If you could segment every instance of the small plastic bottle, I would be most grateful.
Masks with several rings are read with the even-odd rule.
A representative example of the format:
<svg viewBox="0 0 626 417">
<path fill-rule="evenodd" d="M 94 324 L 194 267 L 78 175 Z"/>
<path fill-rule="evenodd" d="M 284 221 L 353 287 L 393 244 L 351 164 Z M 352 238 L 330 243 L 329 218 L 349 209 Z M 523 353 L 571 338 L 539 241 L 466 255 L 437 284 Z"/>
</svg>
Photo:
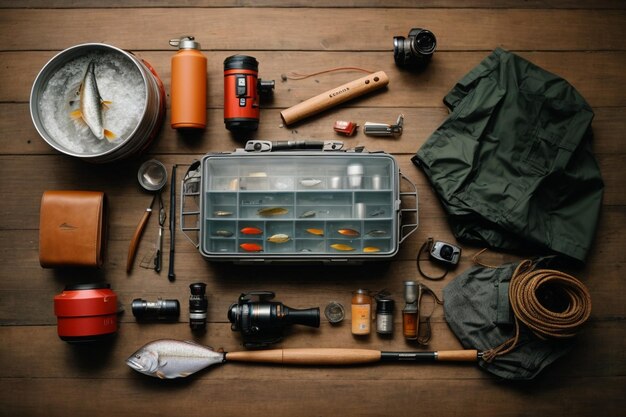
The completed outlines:
<svg viewBox="0 0 626 417">
<path fill-rule="evenodd" d="M 354 292 L 351 303 L 352 323 L 351 329 L 353 335 L 366 335 L 370 334 L 371 328 L 371 306 L 372 300 L 368 290 L 363 289 L 359 289 Z"/>
<path fill-rule="evenodd" d="M 207 59 L 200 51 L 200 44 L 194 40 L 194 36 L 186 36 L 179 39 L 173 39 L 169 41 L 170 45 L 179 48 L 178 52 L 171 58 L 171 127 L 175 129 L 202 129 L 206 128 L 207 90 Z"/>
</svg>

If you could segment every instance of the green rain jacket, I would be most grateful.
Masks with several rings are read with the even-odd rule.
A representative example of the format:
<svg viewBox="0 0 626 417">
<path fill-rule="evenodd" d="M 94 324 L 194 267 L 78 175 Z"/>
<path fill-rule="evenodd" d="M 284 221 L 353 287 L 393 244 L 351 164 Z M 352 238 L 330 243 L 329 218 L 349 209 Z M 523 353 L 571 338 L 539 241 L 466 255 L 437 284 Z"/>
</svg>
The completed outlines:
<svg viewBox="0 0 626 417">
<path fill-rule="evenodd" d="M 412 159 L 415 164 L 422 168 L 438 195 L 448 215 L 455 236 L 461 241 L 503 249 L 517 249 L 530 246 L 563 254 L 583 262 L 592 243 L 601 206 L 603 185 L 599 169 L 591 150 L 591 132 L 592 110 L 583 98 L 568 82 L 505 50 L 497 49 L 455 85 L 443 100 L 452 113 L 431 136 Z"/>
</svg>

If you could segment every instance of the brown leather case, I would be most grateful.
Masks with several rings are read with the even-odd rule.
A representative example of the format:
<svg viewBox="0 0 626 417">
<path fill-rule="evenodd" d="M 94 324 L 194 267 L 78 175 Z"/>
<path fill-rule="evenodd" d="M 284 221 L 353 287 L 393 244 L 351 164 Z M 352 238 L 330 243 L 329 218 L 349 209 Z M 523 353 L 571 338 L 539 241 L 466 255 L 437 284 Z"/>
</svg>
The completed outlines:
<svg viewBox="0 0 626 417">
<path fill-rule="evenodd" d="M 107 231 L 107 208 L 106 197 L 103 192 L 87 191 L 45 191 L 41 200 L 39 246 L 39 257 L 41 266 L 45 268 L 74 266 L 85 267 L 99 267 L 103 264 L 106 245 Z"/>
</svg>

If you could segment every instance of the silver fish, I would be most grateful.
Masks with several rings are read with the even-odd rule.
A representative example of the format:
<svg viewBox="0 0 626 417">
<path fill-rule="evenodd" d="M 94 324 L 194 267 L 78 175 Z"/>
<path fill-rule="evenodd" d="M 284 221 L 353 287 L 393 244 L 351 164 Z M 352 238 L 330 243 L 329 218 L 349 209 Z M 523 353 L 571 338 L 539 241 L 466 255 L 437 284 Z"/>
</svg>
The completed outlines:
<svg viewBox="0 0 626 417">
<path fill-rule="evenodd" d="M 217 210 L 216 212 L 215 210 L 213 214 L 216 216 L 223 217 L 231 216 L 233 213 L 234 212 L 227 211 Z"/>
<path fill-rule="evenodd" d="M 98 139 L 102 140 L 106 137 L 110 142 L 116 138 L 115 134 L 105 129 L 103 125 L 103 107 L 110 103 L 101 98 L 98 88 L 95 75 L 95 64 L 92 60 L 88 66 L 79 90 L 80 104 L 79 110 L 74 111 L 69 115 L 74 119 L 81 119 L 85 122 L 92 132 Z"/>
<path fill-rule="evenodd" d="M 182 341 L 170 339 L 162 339 L 148 343 L 134 353 L 126 360 L 126 364 L 133 369 L 139 372 L 147 375 L 164 379 L 169 379 L 181 377 L 186 377 L 198 371 L 214 364 L 225 362 L 225 354 L 222 352 L 217 352 L 206 346 L 204 346 L 188 341 Z"/>
</svg>

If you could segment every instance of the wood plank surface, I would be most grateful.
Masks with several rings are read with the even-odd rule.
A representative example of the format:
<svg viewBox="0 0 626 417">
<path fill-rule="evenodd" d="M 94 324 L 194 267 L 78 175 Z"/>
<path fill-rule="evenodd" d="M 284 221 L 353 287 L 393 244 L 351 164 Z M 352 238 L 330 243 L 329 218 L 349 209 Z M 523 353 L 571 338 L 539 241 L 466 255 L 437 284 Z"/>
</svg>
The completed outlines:
<svg viewBox="0 0 626 417">
<path fill-rule="evenodd" d="M 164 0 L 94 1 L 0 1 L 0 195 L 0 416 L 230 416 L 234 415 L 447 416 L 621 416 L 626 405 L 626 292 L 622 281 L 626 267 L 626 105 L 626 2 L 615 0 L 588 1 L 396 0 L 359 0 L 306 2 L 301 0 L 187 0 L 173 4 Z M 331 301 L 340 301 L 347 309 L 346 321 L 333 326 L 322 316 L 320 328 L 293 327 L 279 347 L 292 348 L 335 347 L 398 351 L 450 350 L 463 348 L 446 323 L 443 308 L 427 301 L 422 308 L 432 311 L 433 338 L 426 347 L 404 340 L 401 333 L 402 281 L 420 279 L 415 260 L 420 246 L 429 236 L 455 243 L 445 213 L 422 172 L 409 159 L 449 114 L 441 99 L 468 72 L 496 47 L 503 47 L 568 80 L 594 108 L 593 149 L 605 182 L 605 194 L 595 242 L 584 267 L 567 270 L 586 284 L 593 300 L 592 314 L 571 351 L 529 382 L 502 381 L 474 364 L 385 364 L 339 368 L 226 363 L 181 380 L 163 381 L 135 373 L 123 361 L 146 342 L 161 338 L 189 340 L 229 351 L 243 350 L 240 334 L 232 332 L 226 313 L 242 292 L 271 289 L 283 303 L 294 308 L 323 307 Z M 139 265 L 139 260 L 150 257 L 158 234 L 154 217 L 150 222 L 138 249 L 138 260 L 130 275 L 124 272 L 129 241 L 150 196 L 137 185 L 136 171 L 143 159 L 158 158 L 169 169 L 176 163 L 181 177 L 185 165 L 209 152 L 231 151 L 253 138 L 276 140 L 344 140 L 347 147 L 365 146 L 369 150 L 383 150 L 395 156 L 403 173 L 416 184 L 419 197 L 419 229 L 404 242 L 393 260 L 356 266 L 302 265 L 249 266 L 206 261 L 180 231 L 176 232 L 176 282 Z M 84 42 L 103 42 L 127 49 L 151 63 L 166 86 L 167 117 L 154 143 L 141 158 L 97 166 L 58 153 L 42 140 L 30 119 L 29 100 L 31 86 L 41 68 L 62 49 Z M 101 270 L 40 268 L 39 261 L 39 211 L 42 192 L 53 189 L 105 190 L 110 202 L 110 235 L 106 262 Z M 119 334 L 109 343 L 92 346 L 70 345 L 58 339 L 52 300 L 67 284 L 108 281 L 118 295 L 121 309 Z M 185 33 L 196 35 L 208 59 L 207 130 L 188 137 L 169 128 L 171 51 L 166 41 Z M 262 104 L 260 129 L 244 138 L 231 135 L 223 126 L 223 59 L 236 53 L 253 54 L 260 62 L 260 77 L 277 80 L 273 100 Z M 281 126 L 280 111 L 315 95 L 361 76 L 358 72 L 333 72 L 298 81 L 282 77 L 290 71 L 313 72 L 339 66 L 351 66 L 384 71 L 391 77 L 389 87 L 288 127 Z M 358 288 L 389 289 L 396 301 L 393 337 L 351 335 L 350 293 Z M 392 59 L 392 38 L 418 26 L 434 31 L 439 45 L 430 66 L 418 74 L 396 68 Z M 133 298 L 153 300 L 159 297 L 181 301 L 181 315 L 175 323 L 138 324 L 130 311 Z M 191 333 L 188 323 L 189 283 L 207 283 L 208 324 L 206 333 Z M 360 131 L 366 121 L 390 123 L 402 112 L 405 116 L 405 130 L 399 139 L 371 138 Z M 464 245 L 460 265 L 442 281 L 423 281 L 438 294 L 459 274 L 474 265 L 472 258 L 481 248 Z M 487 251 L 480 260 L 497 265 L 539 255 L 529 250 L 519 253 Z M 356 136 L 345 139 L 331 131 L 334 120 L 353 120 L 361 126 Z M 424 261 L 423 268 L 435 274 L 439 267 Z M 169 233 L 166 227 L 165 263 L 168 259 Z"/>
<path fill-rule="evenodd" d="M 496 2 L 492 0 L 425 0 L 417 2 L 413 0 L 386 0 L 383 5 L 379 0 L 346 0 L 339 2 L 331 0 L 317 0 L 313 5 L 310 1 L 302 0 L 181 0 L 176 2 L 176 7 L 206 8 L 225 7 L 278 7 L 285 8 L 289 7 L 300 8 L 322 7 L 339 8 L 414 8 L 418 9 L 431 8 L 507 8 L 574 9 L 589 8 L 590 4 L 585 0 L 563 0 L 556 2 L 548 0 L 526 0 L 521 3 L 517 0 L 500 0 Z M 98 0 L 56 0 L 52 2 L 45 0 L 22 0 L 18 2 L 11 0 L 0 0 L 0 8 L 38 8 L 45 9 L 68 8 L 103 8 L 172 7 L 171 1 L 165 0 L 111 0 L 104 3 Z M 594 0 L 593 9 L 624 9 L 626 6 L 622 0 Z"/>
<path fill-rule="evenodd" d="M 0 42 L 5 50 L 55 50 L 86 42 L 101 42 L 132 50 L 169 50 L 168 39 L 180 37 L 182 29 L 185 33 L 193 33 L 205 50 L 326 50 L 352 51 L 392 50 L 392 36 L 406 36 L 408 30 L 418 22 L 440 37 L 437 46 L 440 51 L 488 50 L 498 46 L 516 50 L 623 50 L 625 10 L 544 10 L 490 9 L 488 15 L 481 9 L 361 9 L 356 13 L 349 9 L 316 9 L 312 11 L 297 9 L 268 9 L 226 8 L 222 9 L 177 9 L 173 18 L 172 9 L 126 9 L 122 13 L 116 9 L 6 9 L 0 16 Z M 246 29 L 241 36 L 234 36 L 233 25 L 235 21 L 246 22 Z M 103 22 L 114 22 L 115 30 L 100 30 L 95 34 L 93 29 L 102 27 Z M 602 28 L 588 37 L 590 27 Z M 138 13 L 141 17 L 141 31 L 136 26 Z M 184 31 L 179 23 L 184 21 Z M 38 31 L 30 30 L 35 25 Z"/>
</svg>

